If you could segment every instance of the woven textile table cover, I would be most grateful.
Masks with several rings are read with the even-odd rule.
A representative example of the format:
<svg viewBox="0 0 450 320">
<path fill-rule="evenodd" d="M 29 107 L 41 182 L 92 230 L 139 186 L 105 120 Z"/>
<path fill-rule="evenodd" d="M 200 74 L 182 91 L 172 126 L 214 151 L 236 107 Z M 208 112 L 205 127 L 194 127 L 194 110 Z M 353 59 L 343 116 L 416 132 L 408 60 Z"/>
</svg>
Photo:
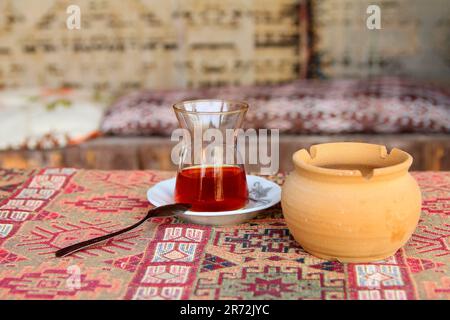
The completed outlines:
<svg viewBox="0 0 450 320">
<path fill-rule="evenodd" d="M 54 251 L 78 241 L 104 234 L 131 224 L 143 217 L 151 206 L 146 199 L 146 191 L 153 184 L 173 176 L 174 172 L 144 171 L 108 171 L 78 170 L 77 169 L 0 170 L 0 299 L 450 299 L 450 293 L 450 239 L 450 172 L 430 172 L 412 173 L 420 185 L 423 196 L 423 206 L 419 225 L 409 242 L 389 259 L 373 263 L 341 263 L 322 260 L 307 253 L 292 239 L 283 219 L 280 206 L 267 210 L 248 223 L 236 226 L 214 227 L 187 224 L 175 218 L 153 218 L 133 231 L 65 258 L 54 258 Z M 284 176 L 280 175 L 270 178 L 281 184 Z"/>
</svg>

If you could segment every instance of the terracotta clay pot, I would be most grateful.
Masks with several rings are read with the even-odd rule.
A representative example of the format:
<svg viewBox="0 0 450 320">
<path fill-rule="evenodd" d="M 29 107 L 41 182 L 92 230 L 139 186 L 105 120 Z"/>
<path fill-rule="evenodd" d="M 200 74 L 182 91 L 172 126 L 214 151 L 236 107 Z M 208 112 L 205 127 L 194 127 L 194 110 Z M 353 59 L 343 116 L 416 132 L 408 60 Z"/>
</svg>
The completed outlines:
<svg viewBox="0 0 450 320">
<path fill-rule="evenodd" d="M 421 210 L 421 192 L 415 180 L 408 172 L 413 159 L 408 153 L 394 148 L 389 154 L 384 146 L 360 143 L 330 143 L 312 146 L 309 153 L 304 148 L 293 155 L 295 169 L 287 178 L 283 187 L 281 204 L 288 227 L 293 236 L 305 250 L 317 257 L 344 262 L 366 262 L 384 259 L 394 254 L 410 237 L 417 225 Z"/>
</svg>

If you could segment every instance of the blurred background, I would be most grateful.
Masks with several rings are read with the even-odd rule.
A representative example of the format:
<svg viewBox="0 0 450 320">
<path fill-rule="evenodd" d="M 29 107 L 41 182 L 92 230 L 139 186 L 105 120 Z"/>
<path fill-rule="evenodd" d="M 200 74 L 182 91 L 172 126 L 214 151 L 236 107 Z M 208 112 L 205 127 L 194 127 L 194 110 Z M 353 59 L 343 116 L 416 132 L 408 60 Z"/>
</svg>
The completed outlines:
<svg viewBox="0 0 450 320">
<path fill-rule="evenodd" d="M 411 153 L 415 160 L 413 170 L 450 170 L 450 2 L 446 0 L 180 0 L 167 1 L 146 0 L 0 0 L 0 168 L 29 168 L 62 166 L 103 169 L 172 169 L 170 133 L 178 126 L 171 105 L 181 100 L 203 98 L 241 99 L 249 102 L 251 107 L 246 119 L 246 128 L 280 129 L 280 171 L 292 169 L 290 156 L 295 150 L 317 143 L 335 141 L 363 141 L 401 148 Z M 371 14 L 366 12 L 369 5 L 378 5 L 381 10 L 381 29 L 370 30 L 365 23 Z M 80 6 L 81 29 L 70 29 L 65 25 L 70 15 L 66 11 L 70 5 Z"/>
</svg>

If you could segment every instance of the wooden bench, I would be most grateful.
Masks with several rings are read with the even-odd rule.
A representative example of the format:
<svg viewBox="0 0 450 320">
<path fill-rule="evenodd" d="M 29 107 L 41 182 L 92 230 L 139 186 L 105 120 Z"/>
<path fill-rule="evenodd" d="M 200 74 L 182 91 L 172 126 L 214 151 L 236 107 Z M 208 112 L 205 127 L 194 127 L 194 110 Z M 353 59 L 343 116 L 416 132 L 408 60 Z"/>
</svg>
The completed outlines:
<svg viewBox="0 0 450 320">
<path fill-rule="evenodd" d="M 32 150 L 4 151 L 0 152 L 0 166 L 6 168 L 26 168 L 51 167 L 56 166 L 111 170 L 116 169 L 124 169 L 128 170 L 147 169 L 172 170 L 176 168 L 170 159 L 171 148 L 176 144 L 167 137 L 111 137 L 98 138 L 76 146 L 72 146 L 60 149 L 48 150 Z M 450 136 L 445 134 L 392 134 L 384 135 L 351 134 L 347 135 L 280 135 L 280 171 L 292 171 L 291 155 L 300 148 L 307 148 L 313 144 L 340 141 L 358 141 L 386 145 L 389 149 L 396 147 L 409 152 L 414 158 L 412 169 L 416 171 L 435 170 L 450 170 Z M 257 167 L 246 168 L 249 172 L 256 171 Z"/>
</svg>

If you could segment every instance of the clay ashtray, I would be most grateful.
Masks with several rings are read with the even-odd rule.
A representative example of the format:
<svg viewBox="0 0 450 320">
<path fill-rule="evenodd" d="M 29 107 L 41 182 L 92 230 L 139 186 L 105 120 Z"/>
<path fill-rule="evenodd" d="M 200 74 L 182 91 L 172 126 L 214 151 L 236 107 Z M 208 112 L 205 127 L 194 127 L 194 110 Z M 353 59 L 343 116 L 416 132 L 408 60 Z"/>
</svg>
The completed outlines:
<svg viewBox="0 0 450 320">
<path fill-rule="evenodd" d="M 408 171 L 413 160 L 409 154 L 396 148 L 389 153 L 385 146 L 361 143 L 343 143 L 320 144 L 311 147 L 309 152 L 303 148 L 292 155 L 295 169 L 288 177 L 282 189 L 282 202 L 283 213 L 291 233 L 304 249 L 315 256 L 330 260 L 338 260 L 344 262 L 366 262 L 384 259 L 392 255 L 405 244 L 417 226 L 421 209 L 421 193 L 417 183 Z"/>
</svg>

